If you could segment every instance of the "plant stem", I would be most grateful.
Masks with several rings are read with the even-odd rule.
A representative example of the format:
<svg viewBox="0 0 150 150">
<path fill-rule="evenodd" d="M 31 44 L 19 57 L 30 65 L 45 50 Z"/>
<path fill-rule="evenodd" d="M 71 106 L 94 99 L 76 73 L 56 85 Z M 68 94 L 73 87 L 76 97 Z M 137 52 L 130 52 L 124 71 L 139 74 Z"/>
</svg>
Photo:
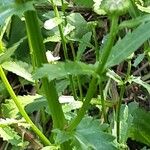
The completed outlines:
<svg viewBox="0 0 150 150">
<path fill-rule="evenodd" d="M 62 24 L 59 24 L 58 26 L 61 38 L 62 42 L 63 49 L 64 53 L 65 60 L 68 60 L 68 55 L 67 50 L 66 39 L 63 33 L 63 29 Z M 69 78 L 72 91 L 74 98 L 77 99 L 77 96 L 75 88 L 73 76 L 71 75 L 69 75 Z M 60 18 L 60 17 L 57 7 L 54 2 L 55 1 L 51 0 L 51 2 L 53 6 L 54 12 L 56 17 Z M 62 2 L 63 4 L 63 1 Z"/>
<path fill-rule="evenodd" d="M 46 138 L 43 134 L 35 125 L 29 117 L 28 115 L 21 104 L 19 100 L 15 94 L 11 86 L 8 81 L 4 72 L 1 66 L 0 67 L 0 74 L 1 78 L 7 89 L 7 90 L 14 101 L 14 102 L 16 105 L 20 113 L 24 118 L 28 124 L 30 124 L 31 127 L 34 132 L 38 135 L 45 145 L 51 145 L 50 141 Z"/>
<path fill-rule="evenodd" d="M 103 89 L 103 85 L 101 80 L 99 84 L 100 88 L 100 94 L 102 107 L 102 111 L 104 119 L 104 122 L 107 122 L 106 109 L 105 103 L 105 99 Z"/>
<path fill-rule="evenodd" d="M 122 100 L 124 95 L 126 84 L 127 81 L 130 75 L 131 69 L 131 60 L 128 60 L 128 66 L 126 76 L 124 83 L 121 87 L 119 99 L 118 103 L 117 112 L 116 110 L 117 114 L 117 116 L 116 123 L 117 121 L 116 127 L 117 137 L 117 141 L 119 144 L 120 140 L 120 115 Z"/>
<path fill-rule="evenodd" d="M 83 93 L 81 84 L 80 79 L 81 78 L 77 75 L 76 77 L 79 91 L 80 95 L 80 99 L 82 102 L 83 98 Z M 70 45 L 72 52 L 74 62 L 76 60 L 75 51 L 73 45 L 72 41 L 71 43 L 70 41 Z"/>
<path fill-rule="evenodd" d="M 125 84 L 121 86 L 120 94 L 118 104 L 117 110 L 116 113 L 117 111 L 117 115 L 116 124 L 117 122 L 116 127 L 117 137 L 117 141 L 119 144 L 120 136 L 120 111 L 123 97 L 125 90 Z"/>
<path fill-rule="evenodd" d="M 28 11 L 23 15 L 25 15 L 25 19 L 26 25 L 27 33 L 30 49 L 31 53 L 32 51 L 35 59 L 36 59 L 36 63 L 37 67 L 41 67 L 43 63 L 47 63 L 47 61 L 45 53 L 45 46 L 43 43 L 43 39 L 42 37 L 37 15 L 35 11 Z M 54 81 L 49 82 L 47 78 L 42 78 L 42 83 L 47 100 L 50 111 L 52 116 L 54 127 L 55 128 L 63 129 L 63 128 L 65 124 L 65 119 L 63 111 L 61 105 L 58 100 L 58 94 L 56 90 L 55 83 Z"/>
<path fill-rule="evenodd" d="M 96 72 L 100 75 L 104 73 L 105 69 L 105 66 L 111 51 L 111 49 L 114 43 L 115 38 L 116 38 L 118 23 L 118 18 L 119 20 L 118 16 L 114 15 L 115 16 L 112 16 L 111 26 L 109 35 L 108 40 L 102 51 L 102 56 L 99 63 L 98 68 Z"/>
<path fill-rule="evenodd" d="M 103 50 L 101 61 L 100 61 L 97 69 L 96 72 L 97 73 L 101 76 L 104 73 L 105 65 L 109 56 L 112 47 L 117 33 L 118 21 L 118 16 L 112 16 L 112 19 L 110 32 L 108 40 Z M 86 95 L 85 101 L 84 101 L 82 106 L 78 113 L 77 117 L 71 122 L 67 129 L 68 130 L 74 130 L 80 122 L 84 116 L 85 113 L 89 106 L 91 100 L 95 92 L 96 86 L 97 88 L 97 83 L 98 79 L 95 77 L 93 77 L 90 83 L 89 88 Z M 103 110 L 105 110 L 104 107 Z"/>
<path fill-rule="evenodd" d="M 99 61 L 99 48 L 96 34 L 96 30 L 94 26 L 93 28 L 93 37 L 95 45 L 96 59 L 96 61 Z"/>
</svg>

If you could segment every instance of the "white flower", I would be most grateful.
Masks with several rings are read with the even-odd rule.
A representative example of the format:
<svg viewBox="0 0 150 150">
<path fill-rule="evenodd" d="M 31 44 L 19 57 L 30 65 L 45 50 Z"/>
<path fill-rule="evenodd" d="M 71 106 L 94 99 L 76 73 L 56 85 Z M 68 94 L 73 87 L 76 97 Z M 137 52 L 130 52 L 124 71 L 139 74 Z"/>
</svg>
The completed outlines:
<svg viewBox="0 0 150 150">
<path fill-rule="evenodd" d="M 59 60 L 61 58 L 58 56 L 54 57 L 51 51 L 47 51 L 46 54 L 47 59 L 49 63 Z"/>
</svg>

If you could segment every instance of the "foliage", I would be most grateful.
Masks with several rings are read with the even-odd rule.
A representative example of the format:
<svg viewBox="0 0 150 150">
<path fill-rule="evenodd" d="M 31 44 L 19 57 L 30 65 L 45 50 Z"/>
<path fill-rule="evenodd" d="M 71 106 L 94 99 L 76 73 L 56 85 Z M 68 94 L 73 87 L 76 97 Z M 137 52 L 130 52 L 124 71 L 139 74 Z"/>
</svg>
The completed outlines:
<svg viewBox="0 0 150 150">
<path fill-rule="evenodd" d="M 149 1 L 111 0 L 55 0 L 1 0 L 0 3 L 0 105 L 0 149 L 30 149 L 55 150 L 59 149 L 64 150 L 68 149 L 79 150 L 84 150 L 88 149 L 101 150 L 130 149 L 130 145 L 126 142 L 131 140 L 144 144 L 143 150 L 146 146 L 150 146 L 150 114 L 146 109 L 149 102 L 150 95 L 149 74 L 150 48 L 149 42 L 150 34 L 149 25 L 150 27 Z M 145 105 L 141 109 L 141 103 Z"/>
</svg>

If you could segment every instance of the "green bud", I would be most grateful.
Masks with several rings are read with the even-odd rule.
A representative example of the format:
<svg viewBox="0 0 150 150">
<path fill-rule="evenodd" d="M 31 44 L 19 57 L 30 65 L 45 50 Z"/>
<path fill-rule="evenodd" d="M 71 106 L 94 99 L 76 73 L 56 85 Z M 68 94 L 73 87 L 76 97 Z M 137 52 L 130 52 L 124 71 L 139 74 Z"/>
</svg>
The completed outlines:
<svg viewBox="0 0 150 150">
<path fill-rule="evenodd" d="M 104 9 L 109 16 L 109 14 L 112 15 L 119 15 L 117 16 L 125 14 L 129 8 L 130 6 L 130 1 L 128 0 L 103 0 L 101 4 L 102 9 Z"/>
</svg>

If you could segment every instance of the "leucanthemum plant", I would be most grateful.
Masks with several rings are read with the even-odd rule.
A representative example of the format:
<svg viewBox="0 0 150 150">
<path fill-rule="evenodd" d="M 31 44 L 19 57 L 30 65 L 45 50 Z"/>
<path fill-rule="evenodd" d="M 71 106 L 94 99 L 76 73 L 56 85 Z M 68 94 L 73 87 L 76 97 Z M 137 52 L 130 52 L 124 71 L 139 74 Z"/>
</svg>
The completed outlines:
<svg viewBox="0 0 150 150">
<path fill-rule="evenodd" d="M 0 4 L 0 78 L 0 144 L 0 149 L 39 149 L 43 150 L 50 149 L 70 150 L 75 149 L 84 150 L 88 149 L 101 150 L 111 150 L 130 149 L 130 146 L 127 142 L 131 139 L 150 146 L 149 136 L 150 113 L 140 108 L 138 102 L 141 101 L 147 103 L 150 93 L 148 62 L 149 58 L 150 19 L 150 15 L 143 12 L 149 13 L 148 8 L 144 9 L 148 2 L 142 1 L 142 8 L 133 1 L 129 0 L 77 0 L 73 1 L 59 0 L 56 1 L 52 0 L 41 1 L 29 0 L 12 0 L 14 1 L 2 0 Z M 59 56 L 54 56 L 53 53 L 59 53 L 61 57 L 61 62 Z M 145 61 L 144 67 L 144 71 L 141 70 Z"/>
</svg>

